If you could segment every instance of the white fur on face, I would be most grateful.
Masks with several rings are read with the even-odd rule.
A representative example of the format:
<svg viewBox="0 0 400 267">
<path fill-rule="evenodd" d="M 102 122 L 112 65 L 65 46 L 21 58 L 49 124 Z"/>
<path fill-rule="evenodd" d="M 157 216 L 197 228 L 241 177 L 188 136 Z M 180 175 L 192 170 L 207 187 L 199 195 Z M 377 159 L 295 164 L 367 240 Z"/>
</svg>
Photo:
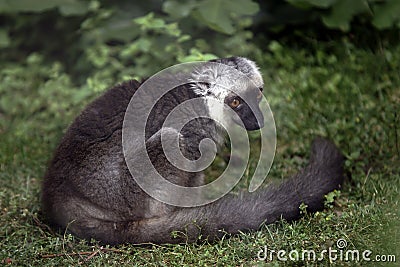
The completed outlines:
<svg viewBox="0 0 400 267">
<path fill-rule="evenodd" d="M 188 81 L 192 83 L 193 92 L 200 96 L 213 96 L 218 99 L 223 101 L 228 94 L 233 91 L 238 92 L 243 92 L 250 87 L 262 88 L 263 84 L 262 76 L 254 62 L 246 58 L 237 57 L 236 60 L 228 61 L 227 64 L 212 62 L 208 62 L 194 71 L 192 74 L 192 78 Z"/>
<path fill-rule="evenodd" d="M 256 64 L 252 61 L 246 58 L 239 58 L 242 60 L 251 68 L 251 71 L 247 73 L 245 73 L 255 85 L 258 88 L 262 88 L 263 86 L 263 81 L 262 76 Z"/>
<path fill-rule="evenodd" d="M 205 97 L 206 99 L 206 103 L 210 116 L 216 119 L 223 125 L 229 125 L 231 123 L 231 116 L 227 116 L 226 112 L 221 105 L 215 105 L 215 102 L 208 100 L 207 99 L 216 99 L 222 103 L 230 93 L 243 93 L 251 88 L 261 88 L 263 85 L 262 77 L 255 63 L 249 59 L 237 57 L 231 61 L 226 61 L 227 64 L 212 62 L 207 62 L 192 73 L 192 77 L 189 81 L 192 85 L 192 89 L 197 95 Z"/>
</svg>

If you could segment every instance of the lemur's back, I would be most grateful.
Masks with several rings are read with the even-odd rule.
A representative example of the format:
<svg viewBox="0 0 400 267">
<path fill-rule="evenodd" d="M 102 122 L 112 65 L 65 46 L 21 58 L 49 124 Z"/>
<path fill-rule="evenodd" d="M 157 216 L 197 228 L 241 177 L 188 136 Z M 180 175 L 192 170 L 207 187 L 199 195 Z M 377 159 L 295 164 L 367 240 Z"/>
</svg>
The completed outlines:
<svg viewBox="0 0 400 267">
<path fill-rule="evenodd" d="M 122 124 L 126 108 L 132 96 L 140 84 L 134 80 L 112 88 L 88 106 L 76 119 L 71 125 L 57 148 L 44 179 L 42 197 L 43 209 L 49 220 L 54 223 L 65 227 L 66 220 L 70 219 L 60 212 L 60 205 L 65 209 L 69 199 L 76 199 L 77 203 L 81 197 L 100 209 L 103 208 L 130 213 L 134 212 L 139 217 L 136 210 L 126 206 L 127 202 L 119 197 L 124 195 L 126 199 L 135 198 L 137 194 L 144 194 L 139 188 L 127 178 L 130 174 L 126 166 L 122 152 L 121 138 Z M 79 212 L 72 207 L 64 214 Z"/>
</svg>

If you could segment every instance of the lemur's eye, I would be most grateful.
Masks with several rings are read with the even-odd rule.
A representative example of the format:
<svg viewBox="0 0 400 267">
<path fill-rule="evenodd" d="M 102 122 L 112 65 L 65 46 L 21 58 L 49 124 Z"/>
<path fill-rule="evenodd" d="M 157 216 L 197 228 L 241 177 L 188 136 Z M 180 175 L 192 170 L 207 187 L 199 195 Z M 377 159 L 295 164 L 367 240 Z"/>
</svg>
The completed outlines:
<svg viewBox="0 0 400 267">
<path fill-rule="evenodd" d="M 229 105 L 231 106 L 229 107 L 236 108 L 240 105 L 240 100 L 239 100 L 236 98 L 232 100 Z"/>
</svg>

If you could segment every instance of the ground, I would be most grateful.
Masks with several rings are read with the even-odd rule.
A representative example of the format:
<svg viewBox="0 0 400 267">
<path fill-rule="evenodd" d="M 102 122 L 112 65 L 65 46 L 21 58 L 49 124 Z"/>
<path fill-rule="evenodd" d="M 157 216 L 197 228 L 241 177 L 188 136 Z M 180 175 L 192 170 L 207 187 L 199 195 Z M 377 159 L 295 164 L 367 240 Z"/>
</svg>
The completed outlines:
<svg viewBox="0 0 400 267">
<path fill-rule="evenodd" d="M 126 245 L 110 248 L 78 240 L 69 234 L 56 234 L 43 224 L 40 212 L 40 190 L 42 178 L 53 150 L 71 120 L 97 92 L 90 95 L 73 83 L 68 75 L 61 70 L 58 63 L 44 63 L 37 54 L 32 54 L 22 66 L 6 62 L 0 72 L 2 82 L 0 86 L 0 139 L 0 261 L 17 265 L 47 266 L 76 265 L 84 262 L 91 266 L 106 265 L 115 266 L 150 265 L 173 266 L 221 265 L 236 266 L 259 266 L 267 264 L 256 257 L 259 252 L 277 250 L 291 251 L 314 250 L 318 253 L 325 249 L 338 249 L 338 244 L 345 245 L 342 250 L 372 251 L 371 257 L 396 255 L 397 265 L 400 260 L 399 197 L 400 173 L 400 46 L 387 45 L 376 51 L 357 48 L 345 39 L 331 43 L 314 44 L 305 49 L 272 42 L 265 53 L 257 60 L 265 81 L 264 93 L 274 114 L 277 127 L 277 152 L 269 177 L 273 179 L 284 179 L 306 164 L 309 146 L 314 135 L 323 135 L 333 140 L 346 155 L 346 182 L 340 193 L 332 194 L 328 197 L 325 210 L 314 214 L 307 214 L 301 219 L 295 222 L 280 221 L 274 224 L 263 226 L 260 231 L 241 234 L 212 243 L 169 245 Z M 279 261 L 276 256 L 267 266 L 276 266 L 284 264 L 301 266 L 322 264 L 355 265 L 366 266 L 367 262 L 361 262 L 324 258 L 320 261 Z M 113 84 L 101 84 L 95 86 L 105 89 Z M 377 262 L 370 262 L 371 266 L 377 266 Z M 379 265 L 390 266 L 389 262 Z"/>
</svg>

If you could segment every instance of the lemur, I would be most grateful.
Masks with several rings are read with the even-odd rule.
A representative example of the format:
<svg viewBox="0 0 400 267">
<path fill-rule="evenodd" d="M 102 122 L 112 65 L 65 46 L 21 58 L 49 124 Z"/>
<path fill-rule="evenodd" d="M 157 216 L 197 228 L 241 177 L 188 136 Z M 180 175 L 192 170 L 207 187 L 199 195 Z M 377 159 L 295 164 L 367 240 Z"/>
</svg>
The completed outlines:
<svg viewBox="0 0 400 267">
<path fill-rule="evenodd" d="M 323 209 L 325 194 L 341 187 L 343 180 L 343 156 L 333 143 L 321 137 L 317 137 L 312 143 L 310 160 L 307 166 L 296 174 L 279 184 L 267 186 L 252 193 L 242 193 L 236 196 L 229 194 L 211 203 L 195 207 L 179 207 L 163 203 L 148 195 L 136 182 L 127 166 L 122 147 L 122 136 L 124 116 L 131 99 L 141 85 L 138 81 L 132 80 L 118 85 L 110 89 L 86 107 L 69 127 L 56 150 L 44 178 L 42 194 L 42 210 L 50 223 L 61 228 L 66 229 L 78 237 L 88 239 L 93 238 L 107 244 L 136 243 L 169 243 L 196 242 L 200 238 L 211 240 L 218 238 L 227 233 L 234 234 L 240 231 L 257 230 L 263 223 L 268 224 L 280 219 L 293 220 L 300 217 L 300 206 L 303 202 L 311 212 Z M 234 71 L 228 71 L 223 67 L 206 71 L 198 70 L 192 73 L 188 82 L 171 90 L 156 103 L 147 121 L 145 139 L 147 152 L 155 169 L 168 180 L 181 186 L 191 187 L 204 185 L 204 172 L 190 172 L 174 167 L 165 156 L 161 142 L 161 134 L 164 122 L 170 112 L 178 105 L 188 100 L 198 98 L 205 111 L 227 122 L 240 124 L 247 130 L 256 130 L 263 127 L 263 117 L 258 105 L 264 84 L 262 77 L 255 63 L 248 59 L 240 57 L 229 57 L 210 61 L 240 72 L 245 78 L 237 77 Z M 180 150 L 190 161 L 200 157 L 199 144 L 203 138 L 213 139 L 218 145 L 222 145 L 225 135 L 219 124 L 208 118 L 198 118 L 191 121 L 180 130 L 172 129 L 165 132 L 166 136 L 180 134 Z M 214 108 L 211 100 L 219 101 L 225 104 L 239 116 L 227 117 L 222 110 Z M 227 89 L 234 87 L 246 96 L 246 101 L 233 91 Z M 195 82 L 201 76 L 205 82 Z M 181 235 L 171 233 L 185 233 Z"/>
</svg>

